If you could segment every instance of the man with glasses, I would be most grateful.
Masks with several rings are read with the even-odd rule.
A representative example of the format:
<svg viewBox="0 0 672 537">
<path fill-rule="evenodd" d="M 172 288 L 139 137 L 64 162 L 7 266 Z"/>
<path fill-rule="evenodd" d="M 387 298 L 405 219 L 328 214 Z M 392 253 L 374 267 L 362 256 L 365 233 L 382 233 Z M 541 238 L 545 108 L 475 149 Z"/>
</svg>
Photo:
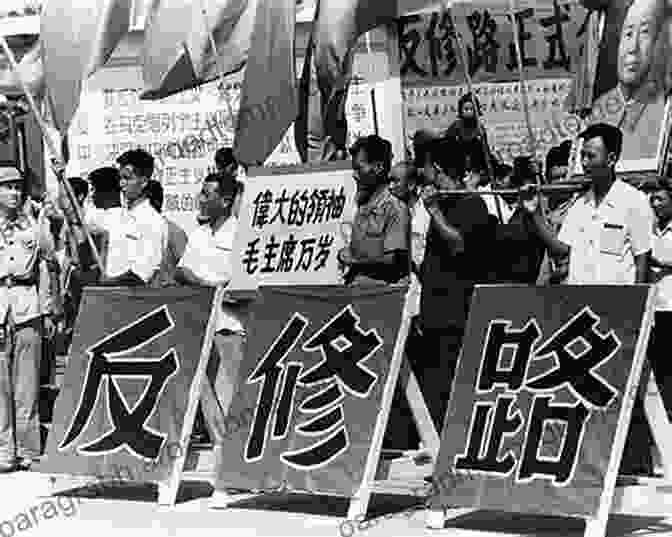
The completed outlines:
<svg viewBox="0 0 672 537">
<path fill-rule="evenodd" d="M 229 283 L 231 276 L 231 256 L 238 220 L 232 211 L 242 191 L 242 185 L 231 172 L 209 174 L 204 180 L 198 199 L 199 207 L 198 221 L 203 223 L 189 235 L 186 248 L 178 266 L 175 278 L 177 282 L 187 285 L 212 287 Z M 227 434 L 224 419 L 233 396 L 238 369 L 243 357 L 244 328 L 241 314 L 234 303 L 226 302 L 220 310 L 214 340 L 217 353 L 212 358 L 208 368 L 208 378 L 210 382 L 205 384 L 202 402 L 204 417 L 216 446 L 220 447 Z"/>
</svg>

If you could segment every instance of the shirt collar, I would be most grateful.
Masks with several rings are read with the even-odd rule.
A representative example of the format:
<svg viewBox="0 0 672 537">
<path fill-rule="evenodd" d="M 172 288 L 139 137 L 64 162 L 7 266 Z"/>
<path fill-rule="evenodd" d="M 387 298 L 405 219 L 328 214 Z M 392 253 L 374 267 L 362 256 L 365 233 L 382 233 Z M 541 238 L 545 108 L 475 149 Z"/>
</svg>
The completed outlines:
<svg viewBox="0 0 672 537">
<path fill-rule="evenodd" d="M 661 236 L 665 235 L 668 231 L 672 231 L 672 220 L 670 220 L 663 229 L 660 229 L 656 221 L 654 224 L 654 234 L 657 236 Z"/>
<path fill-rule="evenodd" d="M 388 186 L 385 186 L 371 196 L 371 198 L 364 204 L 358 207 L 361 210 L 372 210 L 377 208 L 381 206 L 387 202 L 392 195 L 389 190 Z"/>
<path fill-rule="evenodd" d="M 609 190 L 601 202 L 611 207 L 615 207 L 621 196 L 625 194 L 625 184 L 622 180 L 617 178 L 612 184 Z M 585 200 L 586 204 L 591 204 L 594 208 L 595 204 L 595 195 L 593 190 L 591 187 L 586 194 Z"/>
</svg>

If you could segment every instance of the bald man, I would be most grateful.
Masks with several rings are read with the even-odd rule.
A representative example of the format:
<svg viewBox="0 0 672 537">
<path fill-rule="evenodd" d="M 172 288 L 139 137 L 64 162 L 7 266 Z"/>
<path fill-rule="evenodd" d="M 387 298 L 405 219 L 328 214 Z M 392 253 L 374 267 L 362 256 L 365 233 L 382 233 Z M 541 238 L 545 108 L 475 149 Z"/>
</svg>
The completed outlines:
<svg viewBox="0 0 672 537">
<path fill-rule="evenodd" d="M 664 113 L 664 92 L 659 76 L 652 68 L 659 38 L 666 39 L 663 25 L 665 10 L 665 0 L 634 0 L 627 10 L 620 34 L 617 56 L 617 66 L 618 84 L 595 101 L 590 119 L 591 123 L 603 122 L 619 127 L 623 133 L 623 146 L 622 161 L 649 159 L 656 159 L 661 123 Z"/>
</svg>

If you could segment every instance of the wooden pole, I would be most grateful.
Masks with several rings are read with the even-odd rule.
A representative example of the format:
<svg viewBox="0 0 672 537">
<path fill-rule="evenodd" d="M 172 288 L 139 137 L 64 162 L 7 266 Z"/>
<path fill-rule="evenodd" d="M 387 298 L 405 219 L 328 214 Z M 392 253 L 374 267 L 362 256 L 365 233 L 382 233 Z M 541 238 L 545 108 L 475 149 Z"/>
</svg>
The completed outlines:
<svg viewBox="0 0 672 537">
<path fill-rule="evenodd" d="M 509 0 L 509 15 L 513 29 L 513 38 L 518 70 L 521 99 L 525 117 L 525 121 L 528 133 L 528 150 L 536 164 L 536 138 L 532 127 L 527 90 L 521 47 L 517 22 L 515 16 L 515 0 Z M 541 177 L 541 172 L 538 165 L 536 174 L 537 186 L 541 188 L 542 184 Z M 546 211 L 539 199 L 543 217 L 546 217 Z"/>
<path fill-rule="evenodd" d="M 481 122 L 481 114 L 478 106 L 476 100 L 471 76 L 469 72 L 469 64 L 467 60 L 466 50 L 460 34 L 456 31 L 455 36 L 463 68 L 467 90 L 471 96 L 472 104 L 477 123 L 478 128 L 481 132 L 481 142 L 486 162 L 486 172 L 492 185 L 495 180 L 495 176 L 490 156 L 490 152 L 485 131 Z M 495 203 L 498 217 L 501 223 L 505 223 L 501 206 L 501 200 L 496 196 Z M 449 7 L 444 2 L 443 7 L 444 13 L 447 13 L 453 27 L 455 27 Z"/>
<path fill-rule="evenodd" d="M 219 83 L 221 88 L 223 88 L 225 75 L 221 64 L 217 45 L 213 34 L 213 30 L 210 23 L 205 0 L 201 0 L 201 14 L 202 12 L 205 27 L 215 59 L 215 64 L 219 72 Z M 229 100 L 228 92 L 225 99 L 225 102 L 233 130 L 235 136 L 236 122 L 236 117 L 233 111 L 233 108 Z M 220 90 L 220 95 L 222 95 L 221 89 Z"/>
<path fill-rule="evenodd" d="M 45 142 L 56 161 L 60 164 L 63 160 L 58 156 L 61 154 L 53 140 L 41 115 L 33 96 L 22 77 L 19 71 L 16 59 L 4 36 L 0 34 L 0 45 L 8 59 L 15 75 L 19 81 L 40 129 L 42 132 Z M 75 213 L 77 224 L 82 230 L 88 244 L 91 249 L 94 260 L 102 274 L 104 269 L 98 250 L 84 221 L 81 208 L 78 203 L 71 186 L 64 176 L 64 168 L 56 166 L 52 161 L 53 169 L 61 186 L 64 190 Z"/>
</svg>

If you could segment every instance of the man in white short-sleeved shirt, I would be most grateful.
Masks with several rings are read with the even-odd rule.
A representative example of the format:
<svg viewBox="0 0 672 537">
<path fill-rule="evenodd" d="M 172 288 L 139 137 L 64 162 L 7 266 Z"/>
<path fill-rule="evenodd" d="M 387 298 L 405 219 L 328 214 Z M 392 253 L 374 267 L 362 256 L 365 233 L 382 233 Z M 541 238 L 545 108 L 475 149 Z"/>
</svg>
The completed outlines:
<svg viewBox="0 0 672 537">
<path fill-rule="evenodd" d="M 107 232 L 108 242 L 103 283 L 115 285 L 148 285 L 159 271 L 163 259 L 166 229 L 161 216 L 151 205 L 146 194 L 146 187 L 153 173 L 154 167 L 154 158 L 141 148 L 124 152 L 117 160 L 120 167 L 120 184 L 123 197 L 124 207 L 115 209 L 88 209 L 85 218 L 93 230 Z"/>
<path fill-rule="evenodd" d="M 597 285 L 614 284 L 619 286 L 647 282 L 648 256 L 652 246 L 653 213 L 644 194 L 616 177 L 614 167 L 620 156 L 622 145 L 622 134 L 618 128 L 605 124 L 595 124 L 586 129 L 580 136 L 584 141 L 581 156 L 584 173 L 592 182 L 592 187 L 575 201 L 567 213 L 556 240 L 538 212 L 534 212 L 534 221 L 552 256 L 561 258 L 569 255 L 569 267 L 568 284 Z"/>
<path fill-rule="evenodd" d="M 232 172 L 209 174 L 205 179 L 199 197 L 199 221 L 203 223 L 189 235 L 187 246 L 178 266 L 175 278 L 178 282 L 186 285 L 207 286 L 227 285 L 231 277 L 231 256 L 238 220 L 233 214 L 233 209 L 242 190 L 242 185 Z M 213 356 L 208 371 L 208 378 L 202 398 L 202 407 L 206 423 L 215 444 L 220 446 L 228 433 L 224 420 L 233 396 L 238 369 L 243 357 L 244 330 L 242 314 L 236 310 L 236 304 L 222 304 L 217 322 L 215 345 L 218 357 Z"/>
<path fill-rule="evenodd" d="M 533 213 L 533 219 L 539 232 L 553 257 L 560 258 L 569 256 L 569 275 L 566 283 L 577 285 L 629 285 L 647 282 L 649 256 L 652 246 L 653 213 L 644 194 L 616 177 L 614 168 L 621 154 L 623 138 L 621 131 L 616 127 L 602 123 L 598 123 L 587 128 L 580 136 L 584 142 L 581 152 L 582 165 L 586 176 L 593 182 L 590 190 L 581 196 L 568 211 L 557 239 L 552 234 L 538 212 Z M 621 474 L 652 474 L 652 462 L 648 444 L 651 439 L 643 408 L 642 394 L 636 398 L 631 425 L 620 469 Z M 642 377 L 648 379 L 648 373 Z"/>
</svg>

